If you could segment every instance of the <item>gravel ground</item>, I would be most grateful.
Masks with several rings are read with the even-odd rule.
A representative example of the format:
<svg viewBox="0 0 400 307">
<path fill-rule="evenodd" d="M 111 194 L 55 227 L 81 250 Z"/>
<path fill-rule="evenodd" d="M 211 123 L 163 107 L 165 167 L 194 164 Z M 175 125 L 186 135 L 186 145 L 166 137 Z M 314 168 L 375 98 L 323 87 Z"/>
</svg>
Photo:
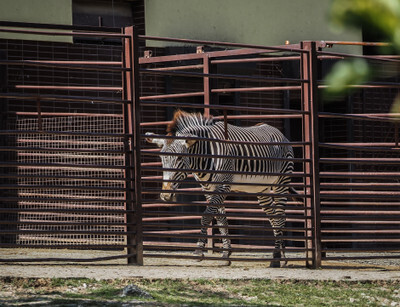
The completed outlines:
<svg viewBox="0 0 400 307">
<path fill-rule="evenodd" d="M 290 262 L 286 268 L 269 268 L 269 262 L 232 262 L 232 266 L 222 266 L 220 261 L 207 261 L 197 262 L 191 259 L 145 258 L 144 266 L 125 265 L 125 260 L 121 259 L 87 264 L 65 263 L 4 263 L 0 264 L 0 277 L 8 277 L 65 278 L 76 278 L 81 277 L 99 279 L 130 278 L 145 278 L 152 279 L 177 278 L 188 279 L 207 278 L 248 279 L 257 278 L 280 279 L 313 280 L 400 280 L 400 255 L 396 253 L 397 259 L 376 259 L 337 261 L 324 261 L 322 269 L 313 270 L 305 268 L 305 262 Z M 82 251 L 60 250 L 56 251 L 52 250 L 29 250 L 29 257 L 45 258 L 62 256 L 72 258 L 83 258 Z M 21 249 L 17 250 L 1 249 L 0 258 L 4 259 L 27 258 L 26 250 Z M 88 255 L 86 251 L 84 257 L 99 257 L 99 253 L 106 253 L 97 251 L 95 255 Z M 107 252 L 108 257 L 111 252 Z"/>
</svg>

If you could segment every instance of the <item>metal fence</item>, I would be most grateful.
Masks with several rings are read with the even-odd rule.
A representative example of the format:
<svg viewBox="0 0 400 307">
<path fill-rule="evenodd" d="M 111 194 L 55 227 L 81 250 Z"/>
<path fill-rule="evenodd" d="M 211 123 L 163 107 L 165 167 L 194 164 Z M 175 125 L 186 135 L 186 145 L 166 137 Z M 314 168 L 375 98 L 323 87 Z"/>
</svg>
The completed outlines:
<svg viewBox="0 0 400 307">
<path fill-rule="evenodd" d="M 97 251 L 88 256 L 78 256 L 76 261 L 91 261 L 105 259 L 128 258 L 128 262 L 142 263 L 140 232 L 136 229 L 142 224 L 135 209 L 134 166 L 136 156 L 131 152 L 134 144 L 133 127 L 136 123 L 133 94 L 132 59 L 135 55 L 133 47 L 133 29 L 109 29 L 89 27 L 58 26 L 1 22 L 1 32 L 21 33 L 39 37 L 63 36 L 72 41 L 79 40 L 79 44 L 15 40 L 1 40 L 3 76 L 7 76 L 0 94 L 2 114 L 1 138 L 0 233 L 0 246 L 4 252 L 13 248 L 40 248 L 90 250 Z M 67 261 L 68 257 L 35 257 L 28 252 L 20 261 Z M 99 251 L 116 250 L 111 256 Z M 16 261 L 12 258 L 0 257 L 2 261 Z"/>
<path fill-rule="evenodd" d="M 159 149 L 145 142 L 145 132 L 155 132 L 160 138 L 175 139 L 172 135 L 165 137 L 165 131 L 175 109 L 202 113 L 228 124 L 251 126 L 263 121 L 278 128 L 289 138 L 295 153 L 291 186 L 299 192 L 301 200 L 289 200 L 286 206 L 286 224 L 284 230 L 287 260 L 304 262 L 311 267 L 319 267 L 324 260 L 379 258 L 399 258 L 400 251 L 399 232 L 400 217 L 399 184 L 400 174 L 398 114 L 389 111 L 398 93 L 398 58 L 386 56 L 363 56 L 375 67 L 386 72 L 378 81 L 355 86 L 356 90 L 346 97 L 325 97 L 322 92 L 327 85 L 321 81 L 333 62 L 359 56 L 329 52 L 325 49 L 341 42 L 303 42 L 299 44 L 268 47 L 205 41 L 140 36 L 134 37 L 133 28 L 119 29 L 55 27 L 32 25 L 36 30 L 18 30 L 24 33 L 51 34 L 85 38 L 89 44 L 75 43 L 70 46 L 86 46 L 74 55 L 80 57 L 85 49 L 98 48 L 105 59 L 56 58 L 55 48 L 48 52 L 53 58 L 1 59 L 1 64 L 9 70 L 7 75 L 15 77 L 0 94 L 3 110 L 1 156 L 1 172 L 0 247 L 66 248 L 100 250 L 113 250 L 114 256 L 76 259 L 82 261 L 128 257 L 129 263 L 143 264 L 143 257 L 186 259 L 198 258 L 192 254 L 200 237 L 200 221 L 207 203 L 198 183 L 191 175 L 176 192 L 177 201 L 159 201 L 163 180 Z M 273 230 L 255 198 L 263 193 L 228 193 L 225 203 L 229 234 L 232 244 L 232 261 L 271 261 L 274 248 Z M 221 260 L 222 238 L 214 222 L 208 230 L 205 260 Z M 184 46 L 155 52 L 156 48 L 138 51 L 144 41 L 166 41 Z M 210 142 L 235 143 L 229 138 Z M 254 161 L 258 157 L 236 157 Z M 247 175 L 259 175 L 256 171 Z"/>
</svg>

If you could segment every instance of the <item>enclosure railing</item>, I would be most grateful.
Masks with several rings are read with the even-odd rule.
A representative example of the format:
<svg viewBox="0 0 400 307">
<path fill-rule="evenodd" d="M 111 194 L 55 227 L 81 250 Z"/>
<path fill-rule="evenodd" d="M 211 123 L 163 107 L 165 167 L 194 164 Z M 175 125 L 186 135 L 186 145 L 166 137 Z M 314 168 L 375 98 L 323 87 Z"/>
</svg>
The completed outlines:
<svg viewBox="0 0 400 307">
<path fill-rule="evenodd" d="M 42 39 L 54 36 L 68 37 L 71 43 L 1 40 L 0 69 L 9 79 L 1 81 L 0 208 L 0 246 L 2 250 L 22 247 L 91 250 L 91 257 L 0 257 L 0 261 L 90 261 L 126 258 L 128 263 L 143 264 L 143 257 L 159 257 L 183 259 L 200 259 L 194 254 L 197 239 L 207 239 L 204 260 L 227 260 L 214 253 L 224 251 L 221 239 L 231 239 L 231 261 L 305 261 L 309 267 L 320 267 L 323 261 L 380 258 L 399 258 L 400 190 L 399 114 L 391 108 L 399 93 L 398 57 L 356 55 L 327 51 L 326 48 L 346 42 L 304 42 L 292 45 L 265 46 L 144 36 L 136 36 L 133 26 L 123 29 L 0 22 L 0 32 L 28 34 Z M 263 182 L 239 183 L 247 192 L 226 192 L 225 212 L 213 216 L 227 216 L 228 225 L 210 224 L 206 237 L 200 233 L 203 211 L 208 205 L 198 182 L 192 174 L 174 191 L 161 190 L 162 184 L 176 182 L 163 178 L 163 172 L 177 170 L 162 166 L 160 149 L 145 142 L 147 132 L 156 132 L 153 137 L 170 142 L 182 138 L 165 133 L 176 109 L 200 113 L 221 122 L 225 132 L 219 139 L 200 137 L 194 139 L 224 146 L 236 144 L 278 146 L 282 143 L 233 140 L 229 136 L 231 125 L 246 127 L 265 122 L 283 131 L 294 151 L 294 172 L 290 174 L 292 191 L 285 207 L 285 224 L 282 230 L 287 258 L 273 258 L 275 235 L 267 220 L 277 215 L 266 215 L 258 205 L 257 196 L 283 196 L 272 191 L 254 192 L 253 188 Z M 329 85 L 322 81 L 334 62 L 355 58 L 367 60 L 375 73 L 373 82 L 348 86 L 353 91 L 343 97 L 325 94 Z M 197 157 L 238 160 L 249 165 L 243 172 L 195 169 L 178 171 L 231 174 L 234 179 L 241 175 L 260 177 L 256 165 L 286 159 L 260 157 L 255 154 L 233 157 L 218 153 L 207 155 L 161 153 L 165 156 Z M 160 201 L 160 192 L 176 192 L 177 201 Z M 183 46 L 179 48 L 159 48 L 153 41 Z M 229 235 L 215 233 L 218 228 L 228 229 Z M 276 183 L 269 183 L 274 189 L 281 186 Z M 139 49 L 145 40 L 147 47 Z"/>
<path fill-rule="evenodd" d="M 2 57 L 0 62 L 6 81 L 0 93 L 2 116 L 1 126 L 0 165 L 0 247 L 4 250 L 15 247 L 91 250 L 90 255 L 51 257 L 45 253 L 41 256 L 10 257 L 0 256 L 2 262 L 51 261 L 91 261 L 127 258 L 129 262 L 142 263 L 140 206 L 136 206 L 134 164 L 137 157 L 133 155 L 135 115 L 133 87 L 133 67 L 131 58 L 135 56 L 132 29 L 86 27 L 0 22 L 0 32 L 17 34 L 30 34 L 29 41 L 13 40 L 1 40 Z M 52 42 L 51 37 L 66 37 L 76 44 Z M 110 47 L 102 46 L 104 53 L 99 52 L 99 46 L 92 43 L 94 39 L 110 43 Z M 40 42 L 43 38 L 51 42 Z M 106 251 L 120 251 L 110 254 Z"/>
</svg>

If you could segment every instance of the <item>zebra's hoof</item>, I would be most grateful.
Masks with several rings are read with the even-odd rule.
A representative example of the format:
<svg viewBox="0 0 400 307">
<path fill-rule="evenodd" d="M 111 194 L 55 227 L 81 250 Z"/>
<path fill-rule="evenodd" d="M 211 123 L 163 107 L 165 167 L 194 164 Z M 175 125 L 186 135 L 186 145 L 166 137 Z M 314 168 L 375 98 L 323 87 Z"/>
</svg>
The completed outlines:
<svg viewBox="0 0 400 307">
<path fill-rule="evenodd" d="M 228 251 L 224 251 L 222 255 L 222 259 L 226 259 L 226 261 L 222 261 L 222 266 L 230 266 L 231 264 L 231 260 L 230 262 L 229 258 L 231 254 L 232 253 Z"/>
<path fill-rule="evenodd" d="M 198 262 L 201 262 L 203 260 L 204 254 L 202 250 L 198 249 L 199 250 L 195 250 L 193 254 L 193 255 L 199 257 L 195 260 Z"/>
</svg>

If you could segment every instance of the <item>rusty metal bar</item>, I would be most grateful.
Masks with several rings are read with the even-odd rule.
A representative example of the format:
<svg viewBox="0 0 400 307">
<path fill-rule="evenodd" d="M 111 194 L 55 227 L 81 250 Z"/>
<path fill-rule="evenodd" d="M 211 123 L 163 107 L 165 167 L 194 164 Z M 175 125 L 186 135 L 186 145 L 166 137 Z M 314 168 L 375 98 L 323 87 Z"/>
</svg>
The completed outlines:
<svg viewBox="0 0 400 307">
<path fill-rule="evenodd" d="M 91 91 L 121 91 L 124 89 L 121 87 L 99 87 L 79 86 L 67 86 L 39 85 L 15 85 L 16 90 L 17 89 L 43 89 L 64 90 L 76 90 L 80 91 L 84 90 Z"/>
<path fill-rule="evenodd" d="M 96 97 L 78 96 L 68 95 L 70 96 L 60 95 L 49 95 L 41 94 L 40 97 L 41 101 L 60 101 L 72 103 L 75 102 L 83 103 L 81 102 L 90 103 L 95 103 L 118 104 L 125 104 L 130 102 L 126 100 L 120 100 L 113 98 Z M 36 100 L 39 95 L 32 93 L 13 93 L 7 92 L 9 93 L 0 93 L 0 98 L 5 98 L 21 100 Z"/>
<path fill-rule="evenodd" d="M 212 73 L 203 71 L 203 73 L 197 72 L 170 71 L 166 71 L 154 69 L 141 69 L 140 72 L 144 74 L 148 74 L 168 76 L 178 76 L 203 78 L 206 77 L 214 79 L 223 79 L 240 80 L 244 80 L 258 82 L 276 82 L 299 83 L 307 83 L 308 81 L 304 79 L 289 78 L 267 77 L 257 77 L 245 75 L 219 74 Z"/>
<path fill-rule="evenodd" d="M 204 102 L 204 106 L 209 106 L 214 104 L 212 101 L 212 86 L 211 82 L 212 82 L 211 78 L 209 77 L 211 70 L 210 57 L 206 54 L 205 54 L 202 59 L 203 59 L 203 88 Z M 210 116 L 210 108 L 204 108 L 204 115 L 206 116 Z"/>
<path fill-rule="evenodd" d="M 210 62 L 213 64 L 232 64 L 243 63 L 264 62 L 269 62 L 278 61 L 276 62 L 283 61 L 298 61 L 300 60 L 300 56 L 279 56 L 275 57 L 261 57 L 255 58 L 237 59 L 233 59 L 213 60 Z"/>
<path fill-rule="evenodd" d="M 149 100 L 160 99 L 179 98 L 193 97 L 202 96 L 206 93 L 203 92 L 191 92 L 187 93 L 169 94 L 161 95 L 143 96 L 140 97 L 140 100 L 144 101 Z"/>
<path fill-rule="evenodd" d="M 132 245 L 136 244 L 135 248 L 127 249 L 127 254 L 132 254 L 136 256 L 127 258 L 129 264 L 134 264 L 143 265 L 143 244 L 141 196 L 141 189 L 140 144 L 140 115 L 139 92 L 139 49 L 137 37 L 137 33 L 134 27 L 126 27 L 125 32 L 130 38 L 125 40 L 125 63 L 126 67 L 132 69 L 125 74 L 126 82 L 126 98 L 132 102 L 126 106 L 125 113 L 126 118 L 125 127 L 126 131 L 134 136 L 128 140 L 127 146 L 133 154 L 127 156 L 126 162 L 131 166 L 128 176 L 133 180 L 131 186 L 127 187 L 127 196 L 129 200 L 133 200 L 134 207 L 128 209 L 136 211 L 134 215 L 130 214 L 126 214 L 126 220 L 129 225 L 127 229 L 135 229 L 135 236 L 127 236 L 127 242 Z"/>
<path fill-rule="evenodd" d="M 319 138 L 318 129 L 318 108 L 317 85 L 317 48 L 315 42 L 302 42 L 302 47 L 309 52 L 301 54 L 301 69 L 302 79 L 309 79 L 308 84 L 302 83 L 302 98 L 303 110 L 307 112 L 304 116 L 303 122 L 304 128 L 304 133 L 303 137 L 305 142 L 311 142 L 310 146 L 305 146 L 305 158 L 311 159 L 311 163 L 304 166 L 306 172 L 308 176 L 305 177 L 306 185 L 312 187 L 306 189 L 305 194 L 313 196 L 305 199 L 305 204 L 307 208 L 307 215 L 309 218 L 307 221 L 307 228 L 313 228 L 313 231 L 307 235 L 312 238 L 307 247 L 311 250 L 313 260 L 311 265 L 314 269 L 321 267 L 321 233 L 320 208 L 319 154 L 318 142 Z"/>
<path fill-rule="evenodd" d="M 229 105 L 230 106 L 220 105 L 215 105 L 205 106 L 204 104 L 186 103 L 165 102 L 155 101 L 149 102 L 142 102 L 142 106 L 160 106 L 171 107 L 190 108 L 201 109 L 208 108 L 218 110 L 223 110 L 225 109 L 239 111 L 249 111 L 267 113 L 277 113 L 300 114 L 304 114 L 308 112 L 306 111 L 295 110 L 289 109 L 268 108 L 254 107 L 245 107 Z"/>
<path fill-rule="evenodd" d="M 251 52 L 254 48 L 259 50 L 253 50 L 253 52 L 257 53 L 261 53 L 269 51 L 275 52 L 276 51 L 281 51 L 301 53 L 305 53 L 306 51 L 297 45 L 283 45 L 278 47 L 274 46 L 251 45 L 247 44 L 234 43 L 230 43 L 214 41 L 197 40 L 189 39 L 183 39 L 163 37 L 148 36 L 144 35 L 139 35 L 139 38 L 145 40 L 168 41 L 173 42 L 194 44 L 199 45 L 218 46 L 222 46 L 236 48 L 248 48 Z M 229 55 L 223 52 L 214 52 L 213 56 Z M 243 53 L 239 53 L 243 50 L 239 50 L 235 55 L 243 54 L 248 54 L 249 51 L 245 49 Z"/>
</svg>

